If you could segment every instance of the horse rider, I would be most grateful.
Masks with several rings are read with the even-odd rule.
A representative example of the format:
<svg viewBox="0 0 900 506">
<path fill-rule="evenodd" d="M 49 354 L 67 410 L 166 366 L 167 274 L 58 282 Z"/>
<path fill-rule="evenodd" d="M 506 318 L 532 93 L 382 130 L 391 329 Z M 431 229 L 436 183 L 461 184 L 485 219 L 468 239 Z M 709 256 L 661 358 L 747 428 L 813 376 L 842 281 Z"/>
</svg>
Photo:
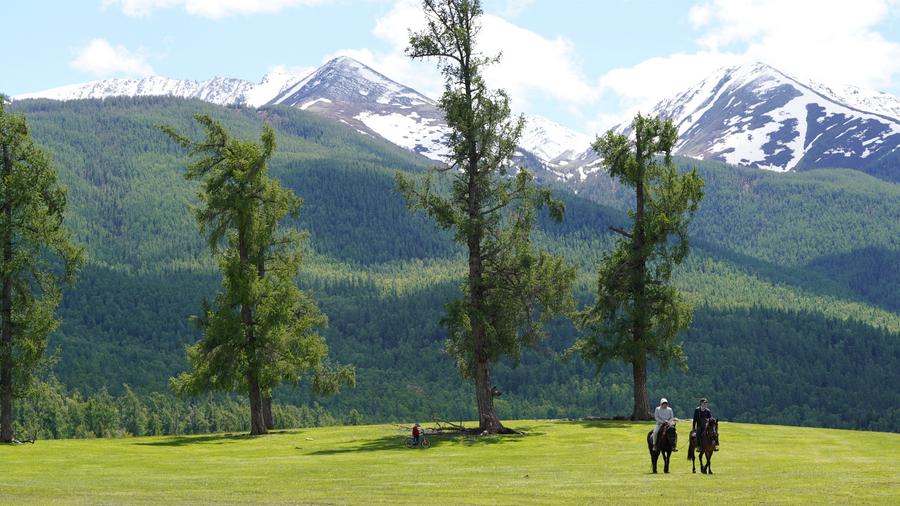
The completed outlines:
<svg viewBox="0 0 900 506">
<path fill-rule="evenodd" d="M 673 410 L 669 406 L 666 398 L 662 398 L 658 407 L 655 408 L 654 417 L 656 424 L 652 434 L 653 451 L 658 451 L 657 444 L 658 433 L 662 424 L 670 424 L 674 423 L 675 419 Z M 677 452 L 678 448 L 674 448 L 671 450 Z"/>
<path fill-rule="evenodd" d="M 703 432 L 706 430 L 708 422 L 712 417 L 711 412 L 708 407 L 708 400 L 702 397 L 699 401 L 698 406 L 695 410 L 692 425 L 692 430 L 696 431 L 696 448 L 700 448 Z M 713 450 L 718 451 L 717 445 Z"/>
</svg>

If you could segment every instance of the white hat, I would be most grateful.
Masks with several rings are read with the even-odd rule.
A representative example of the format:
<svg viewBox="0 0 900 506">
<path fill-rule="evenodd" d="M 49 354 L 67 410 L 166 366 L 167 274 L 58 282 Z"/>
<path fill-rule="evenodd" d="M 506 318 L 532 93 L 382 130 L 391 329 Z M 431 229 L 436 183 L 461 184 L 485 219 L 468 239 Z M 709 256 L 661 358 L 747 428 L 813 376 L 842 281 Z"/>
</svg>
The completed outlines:
<svg viewBox="0 0 900 506">
<path fill-rule="evenodd" d="M 660 403 L 661 406 L 664 403 L 668 403 L 667 399 L 665 398 L 661 398 Z"/>
</svg>

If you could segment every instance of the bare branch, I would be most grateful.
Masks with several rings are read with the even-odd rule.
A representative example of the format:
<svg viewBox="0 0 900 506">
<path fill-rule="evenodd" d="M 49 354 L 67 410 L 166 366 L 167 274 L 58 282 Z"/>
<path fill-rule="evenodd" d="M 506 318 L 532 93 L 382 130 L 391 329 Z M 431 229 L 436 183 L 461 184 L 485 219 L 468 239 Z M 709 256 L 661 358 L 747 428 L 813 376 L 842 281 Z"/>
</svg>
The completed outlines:
<svg viewBox="0 0 900 506">
<path fill-rule="evenodd" d="M 630 239 L 634 238 L 633 237 L 633 234 L 622 229 L 618 227 L 610 226 L 609 229 L 610 230 L 626 237 Z"/>
</svg>

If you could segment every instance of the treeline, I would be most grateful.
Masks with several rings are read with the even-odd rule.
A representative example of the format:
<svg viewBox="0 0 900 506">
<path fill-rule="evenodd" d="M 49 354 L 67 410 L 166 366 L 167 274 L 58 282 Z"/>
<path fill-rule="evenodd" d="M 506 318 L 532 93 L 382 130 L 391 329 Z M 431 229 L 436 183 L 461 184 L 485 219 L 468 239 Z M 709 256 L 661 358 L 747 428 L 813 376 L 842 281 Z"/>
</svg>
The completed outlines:
<svg viewBox="0 0 900 506">
<path fill-rule="evenodd" d="M 87 396 L 77 390 L 69 391 L 57 380 L 51 377 L 47 381 L 37 381 L 15 406 L 14 432 L 20 438 L 57 439 L 198 434 L 216 432 L 245 432 L 249 430 L 249 420 L 246 413 L 246 402 L 236 397 L 221 395 L 211 395 L 194 398 L 181 398 L 161 393 L 138 394 L 125 384 L 120 395 L 112 395 L 104 388 Z M 338 416 L 315 402 L 309 405 L 299 406 L 274 403 L 273 414 L 276 428 L 292 428 L 326 426 L 345 424 L 356 425 L 365 421 L 357 410 L 351 410 L 344 416 Z"/>
<path fill-rule="evenodd" d="M 696 168 L 705 181 L 707 193 L 691 228 L 692 236 L 754 258 L 789 267 L 803 267 L 819 259 L 874 248 L 898 254 L 900 246 L 900 185 L 887 183 L 850 169 L 821 169 L 798 173 L 781 173 L 676 157 L 682 169 Z M 621 209 L 629 208 L 622 187 L 612 184 L 602 175 L 587 182 L 578 195 Z M 864 255 L 856 255 L 857 261 L 868 262 Z M 829 273 L 840 274 L 838 269 Z"/>
<path fill-rule="evenodd" d="M 395 167 L 413 174 L 426 167 L 411 155 L 301 111 L 228 110 L 192 100 L 152 98 L 60 103 L 41 101 L 16 102 L 13 106 L 28 115 L 36 140 L 50 151 L 69 190 L 72 229 L 89 254 L 77 286 L 63 296 L 61 329 L 50 338 L 58 360 L 54 372 L 63 384 L 89 397 L 106 389 L 112 397 L 122 397 L 127 382 L 142 399 L 167 390 L 167 379 L 187 368 L 183 347 L 199 337 L 188 321 L 220 281 L 187 208 L 195 189 L 182 179 L 178 153 L 153 125 L 165 123 L 189 130 L 192 112 L 210 112 L 240 136 L 257 137 L 264 115 L 279 132 L 279 147 L 271 172 L 305 200 L 299 225 L 311 232 L 311 248 L 300 279 L 301 287 L 314 295 L 330 318 L 326 336 L 334 360 L 357 365 L 357 387 L 325 400 L 302 388 L 277 390 L 274 401 L 294 405 L 319 403 L 339 420 L 355 408 L 370 422 L 428 420 L 432 414 L 471 420 L 471 389 L 460 380 L 444 347 L 445 331 L 439 323 L 445 302 L 456 295 L 465 266 L 456 247 L 421 216 L 409 215 L 392 187 Z M 650 397 L 668 396 L 682 417 L 699 395 L 710 397 L 717 415 L 736 420 L 900 431 L 890 407 L 900 405 L 900 392 L 870 385 L 896 384 L 900 362 L 897 263 L 900 258 L 900 200 L 897 187 L 853 171 L 816 171 L 800 174 L 773 174 L 702 162 L 699 168 L 707 184 L 707 196 L 695 222 L 693 252 L 675 277 L 699 307 L 692 327 L 683 338 L 690 365 L 687 373 L 650 371 Z M 631 375 L 611 365 L 599 375 L 578 360 L 561 361 L 560 355 L 576 338 L 570 325 L 557 324 L 545 346 L 522 357 L 520 364 L 502 363 L 497 367 L 498 409 L 505 418 L 621 415 L 628 407 Z M 612 243 L 607 227 L 623 225 L 625 202 L 610 188 L 595 194 L 563 195 L 568 209 L 562 225 L 541 216 L 536 241 L 580 266 L 576 295 L 583 307 L 596 289 L 595 264 Z"/>
</svg>

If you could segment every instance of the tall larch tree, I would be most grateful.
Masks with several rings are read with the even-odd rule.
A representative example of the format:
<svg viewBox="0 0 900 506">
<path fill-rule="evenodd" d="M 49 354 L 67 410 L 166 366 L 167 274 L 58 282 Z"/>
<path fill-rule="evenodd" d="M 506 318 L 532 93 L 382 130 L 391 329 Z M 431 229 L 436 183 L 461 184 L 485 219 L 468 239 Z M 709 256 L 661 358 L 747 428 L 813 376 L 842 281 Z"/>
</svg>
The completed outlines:
<svg viewBox="0 0 900 506">
<path fill-rule="evenodd" d="M 327 319 L 310 295 L 298 289 L 297 280 L 302 263 L 300 246 L 305 237 L 281 223 L 286 217 L 297 217 L 302 201 L 268 174 L 268 162 L 275 151 L 275 135 L 272 128 L 265 124 L 259 143 L 234 138 L 216 121 L 206 115 L 196 115 L 195 119 L 206 131 L 206 138 L 197 142 L 163 126 L 164 131 L 195 158 L 184 176 L 200 183 L 199 204 L 194 210 L 197 223 L 216 259 L 223 276 L 222 288 L 211 303 L 205 301 L 203 312 L 196 320 L 203 333 L 202 340 L 188 349 L 188 357 L 192 370 L 172 379 L 172 385 L 176 392 L 190 394 L 213 390 L 244 392 L 249 396 L 251 435 L 265 434 L 272 427 L 271 398 L 273 389 L 283 381 L 298 383 L 305 374 L 312 374 L 313 386 L 318 392 L 335 392 L 343 385 L 352 385 L 356 379 L 352 367 L 329 365 L 325 340 L 317 331 L 327 325 Z"/>
<path fill-rule="evenodd" d="M 605 255 L 598 269 L 598 287 L 595 304 L 580 314 L 579 322 L 586 335 L 577 341 L 574 348 L 599 368 L 613 359 L 631 363 L 633 371 L 634 403 L 631 420 L 650 419 L 647 379 L 648 358 L 656 359 L 662 366 L 684 363 L 684 354 L 676 339 L 678 333 L 687 328 L 692 318 L 692 308 L 671 282 L 673 270 L 689 253 L 688 226 L 703 196 L 703 180 L 695 170 L 681 174 L 670 157 L 677 138 L 677 130 L 671 121 L 639 115 L 634 118 L 631 127 L 632 138 L 610 130 L 593 144 L 593 149 L 602 156 L 611 176 L 635 191 L 634 209 L 630 213 L 632 224 L 630 230 L 610 227 L 620 237 L 614 249 Z"/>
<path fill-rule="evenodd" d="M 444 321 L 448 328 L 448 349 L 455 358 L 463 376 L 474 381 L 480 431 L 491 433 L 504 432 L 493 402 L 497 391 L 491 377 L 492 364 L 505 355 L 518 359 L 524 346 L 531 345 L 543 336 L 543 322 L 568 310 L 572 304 L 571 289 L 575 271 L 557 257 L 535 251 L 530 240 L 536 211 L 546 205 L 554 218 L 561 221 L 564 210 L 563 205 L 552 198 L 549 190 L 536 187 L 530 172 L 511 168 L 511 161 L 524 125 L 524 118 L 511 119 L 509 100 L 505 92 L 489 90 L 481 74 L 485 66 L 496 61 L 477 52 L 476 45 L 482 9 L 479 0 L 425 0 L 422 5 L 428 24 L 422 32 L 411 34 L 407 54 L 414 59 L 436 58 L 445 79 L 445 90 L 439 102 L 450 131 L 447 141 L 448 165 L 434 170 L 451 179 L 449 193 L 437 191 L 433 173 L 420 182 L 398 175 L 398 187 L 412 210 L 424 210 L 441 228 L 453 230 L 456 241 L 466 246 L 468 262 L 462 297 L 449 303 Z"/>
<path fill-rule="evenodd" d="M 83 261 L 83 251 L 71 242 L 64 224 L 64 217 L 67 205 L 66 189 L 58 183 L 56 171 L 49 156 L 35 146 L 24 116 L 5 112 L 5 96 L 0 95 L 0 249 L 3 257 L 0 266 L 0 321 L 0 442 L 10 442 L 13 438 L 13 403 L 28 387 L 34 371 L 43 359 L 49 334 L 58 327 L 59 322 L 54 313 L 61 299 L 63 285 L 72 283 Z"/>
</svg>

